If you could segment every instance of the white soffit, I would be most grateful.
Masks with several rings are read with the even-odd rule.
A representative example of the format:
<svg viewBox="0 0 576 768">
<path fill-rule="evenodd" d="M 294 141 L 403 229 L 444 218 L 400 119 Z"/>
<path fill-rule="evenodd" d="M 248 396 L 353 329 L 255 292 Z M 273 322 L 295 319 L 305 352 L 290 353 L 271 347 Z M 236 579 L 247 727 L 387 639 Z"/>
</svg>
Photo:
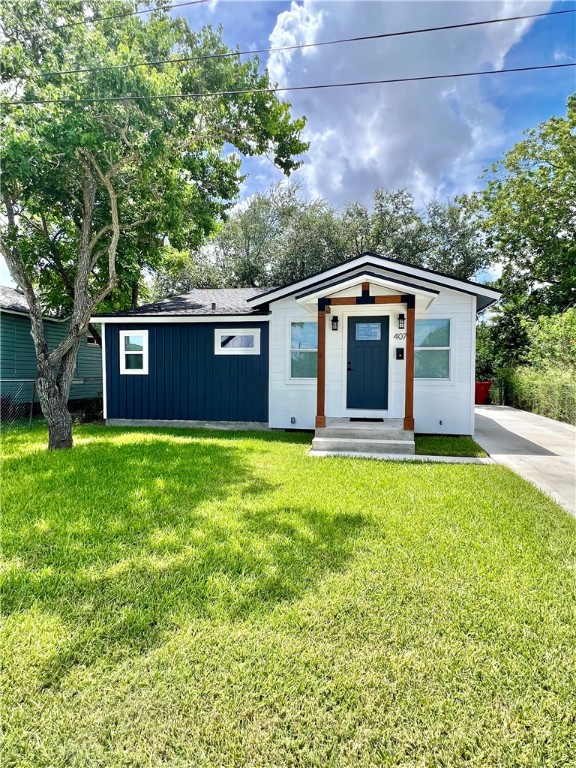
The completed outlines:
<svg viewBox="0 0 576 768">
<path fill-rule="evenodd" d="M 437 296 L 439 292 L 421 287 L 408 286 L 406 283 L 385 277 L 377 277 L 372 274 L 358 274 L 336 285 L 332 283 L 330 286 L 320 288 L 316 291 L 296 299 L 298 303 L 310 311 L 316 311 L 316 306 L 319 299 L 330 297 L 350 288 L 361 285 L 366 282 L 390 290 L 393 294 L 414 295 L 417 299 L 418 309 L 427 309 Z"/>
</svg>

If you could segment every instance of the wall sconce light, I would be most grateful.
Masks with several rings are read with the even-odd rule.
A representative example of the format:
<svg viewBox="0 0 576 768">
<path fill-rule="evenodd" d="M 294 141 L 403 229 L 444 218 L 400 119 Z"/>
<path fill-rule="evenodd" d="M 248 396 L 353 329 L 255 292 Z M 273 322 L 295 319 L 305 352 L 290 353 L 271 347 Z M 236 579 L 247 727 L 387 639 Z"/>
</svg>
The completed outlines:
<svg viewBox="0 0 576 768">
<path fill-rule="evenodd" d="M 405 315 L 401 312 L 398 316 L 398 328 L 400 329 L 404 329 L 405 327 Z"/>
<path fill-rule="evenodd" d="M 338 316 L 334 315 L 333 315 L 331 319 L 331 327 L 333 331 L 338 331 L 339 321 L 339 320 Z"/>
</svg>

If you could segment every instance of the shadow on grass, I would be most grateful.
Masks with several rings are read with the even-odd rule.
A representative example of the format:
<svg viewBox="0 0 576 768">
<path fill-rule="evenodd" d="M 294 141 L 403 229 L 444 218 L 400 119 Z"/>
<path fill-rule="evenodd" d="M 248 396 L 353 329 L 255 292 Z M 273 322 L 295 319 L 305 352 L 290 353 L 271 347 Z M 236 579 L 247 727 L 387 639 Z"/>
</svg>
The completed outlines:
<svg viewBox="0 0 576 768">
<path fill-rule="evenodd" d="M 108 433 L 69 452 L 37 452 L 11 457 L 6 479 L 12 488 L 4 502 L 5 555 L 14 563 L 4 587 L 4 615 L 32 608 L 58 616 L 67 630 L 58 653 L 46 662 L 42 677 L 44 687 L 56 685 L 75 664 L 91 664 L 101 657 L 121 657 L 128 653 L 145 652 L 160 642 L 167 630 L 193 617 L 235 621 L 269 611 L 282 602 L 297 599 L 326 572 L 341 568 L 349 557 L 354 539 L 366 522 L 362 516 L 322 511 L 289 501 L 246 460 L 253 450 L 267 451 L 257 439 L 252 446 L 218 433 L 203 441 L 181 432 L 158 433 Z"/>
<path fill-rule="evenodd" d="M 213 439 L 236 442 L 240 439 L 249 440 L 257 440 L 261 442 L 299 444 L 310 444 L 314 435 L 314 431 L 270 429 L 260 430 L 240 430 L 225 428 L 220 429 L 199 427 L 195 428 L 133 427 L 128 428 L 122 427 L 107 427 L 103 425 L 87 425 L 78 430 L 78 434 L 85 434 L 106 439 L 107 435 L 117 435 L 129 433 L 134 435 L 153 434 L 160 437 L 165 436 L 178 436 L 187 438 L 206 439 Z"/>
</svg>

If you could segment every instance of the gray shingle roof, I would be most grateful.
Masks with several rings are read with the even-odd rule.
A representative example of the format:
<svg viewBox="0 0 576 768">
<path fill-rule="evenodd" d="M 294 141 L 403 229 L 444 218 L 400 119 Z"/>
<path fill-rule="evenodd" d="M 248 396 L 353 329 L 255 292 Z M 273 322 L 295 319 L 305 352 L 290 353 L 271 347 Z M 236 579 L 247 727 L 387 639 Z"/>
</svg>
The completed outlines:
<svg viewBox="0 0 576 768">
<path fill-rule="evenodd" d="M 14 288 L 6 286 L 0 286 L 0 308 L 3 309 L 29 314 L 29 308 L 26 300 L 24 296 L 21 292 Z"/>
<path fill-rule="evenodd" d="M 133 311 L 125 311 L 113 313 L 107 313 L 106 316 L 137 316 L 141 315 L 152 316 L 214 315 L 226 315 L 261 314 L 261 311 L 256 310 L 248 305 L 246 300 L 270 289 L 260 288 L 237 288 L 233 289 L 196 289 L 186 294 L 165 299 L 140 307 Z"/>
</svg>

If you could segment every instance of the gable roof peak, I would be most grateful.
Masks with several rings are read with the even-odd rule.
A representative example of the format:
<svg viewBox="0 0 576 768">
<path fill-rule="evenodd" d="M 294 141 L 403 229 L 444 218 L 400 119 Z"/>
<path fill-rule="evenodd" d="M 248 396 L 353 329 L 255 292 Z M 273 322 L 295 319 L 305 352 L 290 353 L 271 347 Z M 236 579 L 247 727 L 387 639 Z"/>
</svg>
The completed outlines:
<svg viewBox="0 0 576 768">
<path fill-rule="evenodd" d="M 369 266 L 398 274 L 411 279 L 415 279 L 457 291 L 477 295 L 477 306 L 478 310 L 482 309 L 500 299 L 500 293 L 487 286 L 467 280 L 454 277 L 425 267 L 419 266 L 402 261 L 392 256 L 386 256 L 368 251 L 349 258 L 330 268 L 293 282 L 279 289 L 271 289 L 249 299 L 248 304 L 254 307 L 281 299 L 305 289 L 329 280 L 335 280 L 357 268 Z"/>
</svg>

